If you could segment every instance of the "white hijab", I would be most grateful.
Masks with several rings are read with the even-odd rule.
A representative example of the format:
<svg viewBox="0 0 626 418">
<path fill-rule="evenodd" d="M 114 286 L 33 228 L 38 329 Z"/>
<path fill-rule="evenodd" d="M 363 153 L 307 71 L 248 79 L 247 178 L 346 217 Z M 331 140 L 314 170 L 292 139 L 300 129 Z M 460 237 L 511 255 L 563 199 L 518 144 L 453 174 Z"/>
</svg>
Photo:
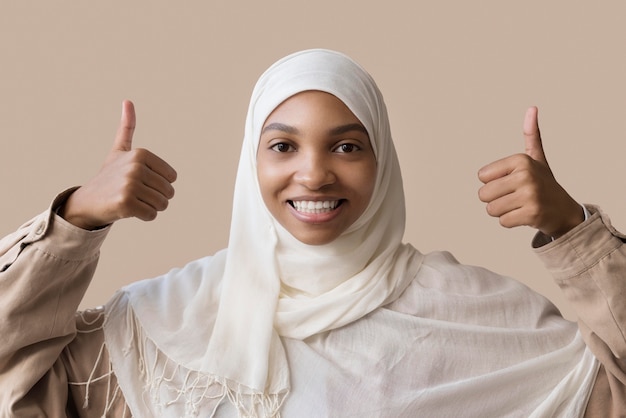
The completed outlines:
<svg viewBox="0 0 626 418">
<path fill-rule="evenodd" d="M 206 390 L 226 393 L 242 414 L 276 416 L 283 400 L 290 390 L 288 362 L 279 336 L 301 339 L 351 323 L 397 298 L 417 274 L 423 255 L 401 242 L 405 225 L 405 205 L 399 164 L 392 140 L 386 108 L 381 94 L 373 80 L 363 68 L 341 53 L 317 49 L 295 53 L 275 63 L 261 76 L 253 92 L 246 121 L 244 138 L 235 187 L 232 220 L 228 249 L 151 281 L 140 282 L 127 287 L 109 303 L 105 333 L 112 362 L 121 387 L 131 407 L 138 391 L 131 371 L 135 364 L 146 376 L 147 385 L 154 389 L 156 380 L 162 381 L 172 364 L 194 371 L 207 378 Z M 326 245 L 312 246 L 301 243 L 283 229 L 266 208 L 260 193 L 256 168 L 256 153 L 261 130 L 266 118 L 281 103 L 298 92 L 316 90 L 333 94 L 348 107 L 366 128 L 376 157 L 377 171 L 373 196 L 362 216 L 336 240 Z M 151 343 L 159 352 L 153 359 L 147 352 Z M 289 285 L 289 294 L 281 291 L 281 283 Z M 155 365 L 164 361 L 170 365 Z"/>
</svg>

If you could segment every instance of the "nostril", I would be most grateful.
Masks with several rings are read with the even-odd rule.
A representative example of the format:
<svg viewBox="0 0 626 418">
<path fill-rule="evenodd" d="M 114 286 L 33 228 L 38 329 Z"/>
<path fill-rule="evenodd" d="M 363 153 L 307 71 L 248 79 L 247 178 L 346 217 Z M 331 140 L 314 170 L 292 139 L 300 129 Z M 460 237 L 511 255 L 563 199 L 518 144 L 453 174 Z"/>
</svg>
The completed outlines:
<svg viewBox="0 0 626 418">
<path fill-rule="evenodd" d="M 317 165 L 319 166 L 302 168 L 294 179 L 310 190 L 317 190 L 327 185 L 335 183 L 336 178 L 333 172 L 326 167 Z"/>
</svg>

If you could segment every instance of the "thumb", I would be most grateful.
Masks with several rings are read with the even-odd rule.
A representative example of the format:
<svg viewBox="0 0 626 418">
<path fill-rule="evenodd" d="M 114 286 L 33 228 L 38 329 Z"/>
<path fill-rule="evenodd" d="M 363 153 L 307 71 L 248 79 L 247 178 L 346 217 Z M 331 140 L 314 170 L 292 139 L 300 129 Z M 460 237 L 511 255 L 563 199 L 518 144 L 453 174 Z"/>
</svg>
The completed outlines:
<svg viewBox="0 0 626 418">
<path fill-rule="evenodd" d="M 130 151 L 132 148 L 132 142 L 134 130 L 135 130 L 136 118 L 134 106 L 132 102 L 128 100 L 124 100 L 122 104 L 122 111 L 120 123 L 116 135 L 113 146 L 113 150 L 124 151 Z"/>
<path fill-rule="evenodd" d="M 525 153 L 533 159 L 544 163 L 548 165 L 543 148 L 538 122 L 538 108 L 534 106 L 529 108 L 526 112 L 523 127 L 523 132 L 525 140 Z"/>
</svg>

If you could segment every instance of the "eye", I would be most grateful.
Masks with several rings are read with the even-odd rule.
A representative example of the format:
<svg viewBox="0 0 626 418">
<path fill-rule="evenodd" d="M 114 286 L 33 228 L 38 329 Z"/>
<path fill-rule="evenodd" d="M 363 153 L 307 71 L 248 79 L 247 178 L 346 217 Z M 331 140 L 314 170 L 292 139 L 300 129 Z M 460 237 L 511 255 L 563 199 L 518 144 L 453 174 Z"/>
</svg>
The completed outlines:
<svg viewBox="0 0 626 418">
<path fill-rule="evenodd" d="M 282 153 L 291 152 L 295 150 L 295 148 L 291 145 L 287 143 L 278 143 L 273 145 L 270 149 L 277 152 Z"/>
<path fill-rule="evenodd" d="M 339 145 L 339 146 L 335 148 L 335 152 L 344 153 L 351 153 L 357 151 L 359 151 L 361 148 L 355 144 L 349 143 L 344 143 Z"/>
</svg>

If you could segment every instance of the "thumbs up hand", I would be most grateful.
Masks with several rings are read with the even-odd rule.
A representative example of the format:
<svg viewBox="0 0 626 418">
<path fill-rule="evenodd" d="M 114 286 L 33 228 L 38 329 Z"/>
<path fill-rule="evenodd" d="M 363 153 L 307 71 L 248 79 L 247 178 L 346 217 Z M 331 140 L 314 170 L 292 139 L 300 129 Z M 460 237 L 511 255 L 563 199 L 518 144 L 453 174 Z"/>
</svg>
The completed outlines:
<svg viewBox="0 0 626 418">
<path fill-rule="evenodd" d="M 85 229 L 96 229 L 124 218 L 135 217 L 145 221 L 153 220 L 158 212 L 166 209 L 169 201 L 174 195 L 174 189 L 171 184 L 176 180 L 176 171 L 164 161 L 149 151 L 141 148 L 133 149 L 132 143 L 135 126 L 135 112 L 133 103 L 124 100 L 121 121 L 112 148 L 99 172 L 94 178 L 71 194 L 64 206 L 60 209 L 59 214 L 72 224 Z"/>
<path fill-rule="evenodd" d="M 584 214 L 580 205 L 558 184 L 551 171 L 544 153 L 538 124 L 537 107 L 532 107 L 527 110 L 523 127 L 525 142 L 525 153 L 513 155 L 494 162 L 480 169 L 478 173 L 479 180 L 485 184 L 479 190 L 479 199 L 487 204 L 486 208 L 489 215 L 498 217 L 501 225 L 508 228 L 524 225 L 534 227 L 546 235 L 556 238 L 566 233 L 584 220 Z"/>
</svg>

